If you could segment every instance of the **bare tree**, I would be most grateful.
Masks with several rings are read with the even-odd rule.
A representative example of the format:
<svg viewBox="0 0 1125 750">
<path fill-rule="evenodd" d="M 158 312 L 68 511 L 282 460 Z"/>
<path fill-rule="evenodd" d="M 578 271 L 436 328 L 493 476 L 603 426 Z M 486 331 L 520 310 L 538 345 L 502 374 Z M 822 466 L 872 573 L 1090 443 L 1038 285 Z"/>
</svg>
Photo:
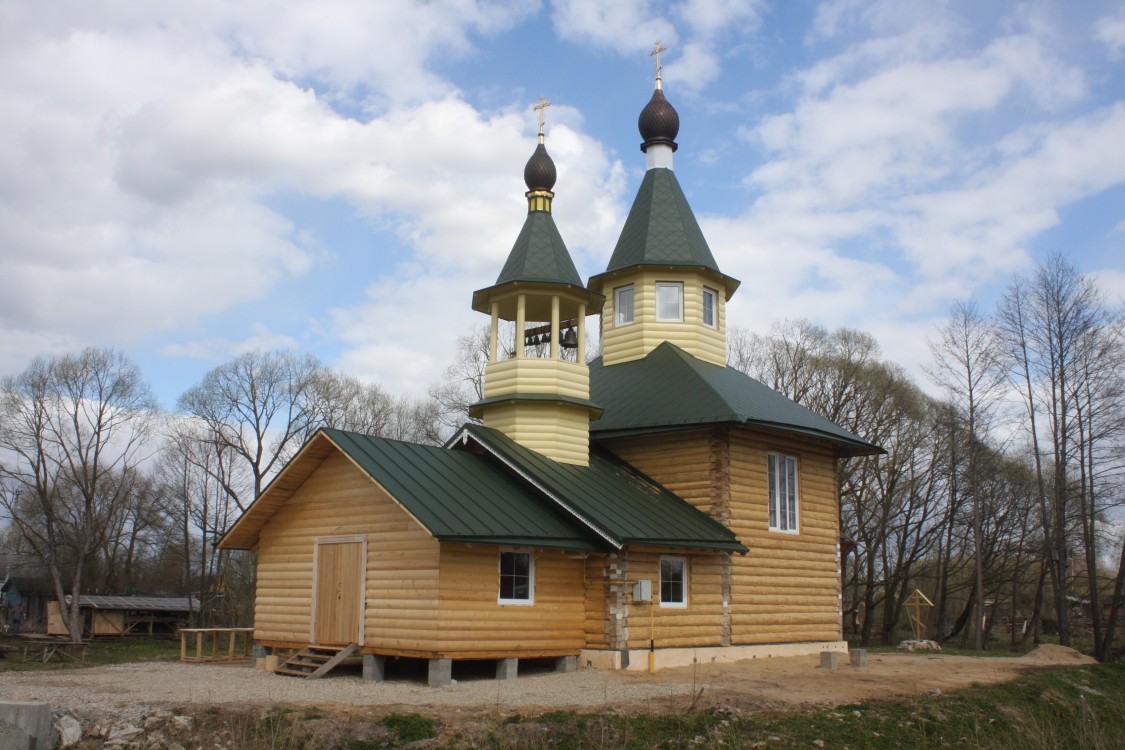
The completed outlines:
<svg viewBox="0 0 1125 750">
<path fill-rule="evenodd" d="M 0 469 L 0 504 L 28 544 L 48 567 L 71 640 L 81 642 L 80 599 L 84 573 L 93 554 L 106 547 L 112 520 L 128 496 L 128 483 L 113 478 L 127 476 L 143 458 L 155 405 L 149 388 L 136 365 L 118 351 L 89 348 L 80 353 L 35 359 L 25 372 L 0 382 L 0 447 L 4 453 Z M 68 609 L 65 596 L 67 585 L 71 591 Z"/>
<path fill-rule="evenodd" d="M 1000 364 L 1000 351 L 996 334 L 992 326 L 980 312 L 974 301 L 956 301 L 951 308 L 948 322 L 938 331 L 938 338 L 930 342 L 934 364 L 927 370 L 932 379 L 944 389 L 955 408 L 964 417 L 966 428 L 968 465 L 966 486 L 971 501 L 976 603 L 976 614 L 974 632 L 976 650 L 984 650 L 985 591 L 982 534 L 982 507 L 979 452 L 988 432 L 997 401 L 1002 394 L 1005 373 Z"/>
<path fill-rule="evenodd" d="M 1070 646 L 1071 636 L 1069 609 L 1071 523 L 1075 516 L 1071 495 L 1070 479 L 1076 446 L 1076 383 L 1081 377 L 1077 368 L 1082 360 L 1081 353 L 1092 330 L 1098 327 L 1105 309 L 1096 286 L 1061 255 L 1055 254 L 1037 269 L 1032 280 L 1015 278 L 999 306 L 999 319 L 1008 344 L 1009 361 L 1014 375 L 1012 382 L 1020 391 L 1029 415 L 1029 431 L 1034 450 L 1041 495 L 1041 519 L 1044 526 L 1060 643 Z M 1045 417 L 1050 464 L 1051 491 L 1048 499 L 1046 489 L 1046 472 L 1041 457 L 1042 439 L 1039 434 L 1038 413 Z"/>
<path fill-rule="evenodd" d="M 228 482 L 222 486 L 242 511 L 261 493 L 265 483 L 319 425 L 317 412 L 311 407 L 314 384 L 323 371 L 316 357 L 281 351 L 251 351 L 208 371 L 200 384 L 187 391 L 179 400 L 180 410 L 202 421 L 208 430 L 204 438 L 218 449 L 228 449 L 243 462 L 251 477 L 250 487 L 245 489 Z M 223 482 L 226 478 L 216 474 L 215 479 Z"/>
</svg>

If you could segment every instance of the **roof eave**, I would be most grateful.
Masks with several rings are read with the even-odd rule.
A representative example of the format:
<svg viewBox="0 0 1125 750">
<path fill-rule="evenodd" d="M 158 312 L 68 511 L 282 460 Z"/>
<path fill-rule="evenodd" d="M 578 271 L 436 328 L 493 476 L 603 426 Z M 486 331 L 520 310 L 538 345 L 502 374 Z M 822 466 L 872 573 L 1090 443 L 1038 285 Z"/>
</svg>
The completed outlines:
<svg viewBox="0 0 1125 750">
<path fill-rule="evenodd" d="M 592 441 L 601 441 L 622 438 L 694 430 L 722 426 L 744 426 L 759 427 L 821 439 L 832 444 L 838 457 L 851 457 L 873 455 L 887 455 L 884 448 L 861 441 L 850 441 L 839 436 L 813 429 L 761 420 L 745 420 L 729 417 L 719 417 L 712 419 L 704 419 L 687 423 L 658 423 L 621 428 L 599 429 L 591 426 L 590 435 Z"/>
<path fill-rule="evenodd" d="M 524 286 L 535 288 L 553 287 L 585 299 L 586 311 L 588 315 L 600 313 L 604 304 L 605 299 L 604 295 L 587 287 L 553 279 L 537 278 L 530 277 L 510 280 L 477 290 L 473 292 L 472 307 L 474 311 L 486 314 L 491 314 L 490 304 L 493 296 L 499 292 Z"/>
<path fill-rule="evenodd" d="M 603 272 L 590 277 L 587 283 L 588 288 L 599 293 L 606 283 L 626 273 L 639 270 L 667 270 L 671 271 L 685 269 L 695 270 L 713 278 L 724 288 L 725 298 L 728 302 L 741 284 L 740 280 L 726 275 L 716 269 L 698 263 L 686 262 L 666 261 L 668 262 L 649 262 L 635 263 L 615 268 L 610 268 Z"/>
</svg>

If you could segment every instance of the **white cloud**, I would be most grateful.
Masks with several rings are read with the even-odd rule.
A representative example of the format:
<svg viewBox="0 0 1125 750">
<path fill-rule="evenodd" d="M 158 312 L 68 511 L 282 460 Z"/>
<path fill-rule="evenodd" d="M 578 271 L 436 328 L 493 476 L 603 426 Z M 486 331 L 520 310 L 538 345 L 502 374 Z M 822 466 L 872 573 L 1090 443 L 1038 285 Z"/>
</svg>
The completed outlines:
<svg viewBox="0 0 1125 750">
<path fill-rule="evenodd" d="M 600 0 L 554 0 L 552 18 L 556 32 L 563 38 L 615 51 L 622 56 L 638 57 L 653 50 L 655 39 L 670 47 L 667 57 L 662 58 L 665 79 L 689 92 L 701 89 L 718 78 L 721 72 L 722 43 L 729 39 L 739 40 L 760 30 L 766 5 L 765 0 L 685 0 L 681 2 L 655 2 L 651 0 L 626 0 L 622 2 L 604 2 Z"/>
<path fill-rule="evenodd" d="M 614 50 L 623 55 L 637 55 L 652 50 L 654 40 L 659 39 L 666 43 L 677 41 L 679 37 L 673 25 L 657 8 L 657 4 L 648 0 L 624 0 L 620 2 L 605 2 L 601 0 L 553 0 L 552 18 L 556 32 L 562 38 Z"/>
<path fill-rule="evenodd" d="M 261 298 L 281 280 L 306 273 L 311 264 L 307 233 L 267 204 L 279 191 L 345 200 L 377 226 L 392 229 L 420 250 L 422 262 L 465 268 L 490 267 L 506 250 L 493 239 L 519 223 L 521 140 L 528 128 L 524 114 L 481 115 L 425 67 L 435 58 L 471 55 L 470 35 L 495 33 L 535 11 L 533 4 L 503 2 L 250 4 L 198 3 L 183 17 L 178 5 L 158 2 L 95 9 L 86 2 L 59 2 L 46 9 L 27 4 L 6 4 L 0 50 L 0 137 L 8 147 L 0 151 L 0 339 L 38 342 L 33 350 L 55 350 L 88 343 L 127 344 Z M 334 107 L 359 88 L 358 99 L 381 104 L 378 116 L 355 120 Z M 27 362 L 26 347 L 3 347 L 0 370 L 12 371 Z M 239 346 L 224 340 L 193 347 L 197 353 Z M 589 151 L 590 139 L 576 139 Z"/>
<path fill-rule="evenodd" d="M 1103 17 L 1096 22 L 1094 28 L 1094 37 L 1105 45 L 1112 60 L 1120 60 L 1125 52 L 1125 12 Z"/>
<path fill-rule="evenodd" d="M 246 352 L 258 350 L 263 351 L 282 349 L 297 350 L 298 342 L 291 336 L 271 331 L 264 323 L 251 324 L 251 334 L 243 339 L 234 339 L 222 337 L 212 337 L 184 343 L 170 343 L 163 347 L 162 354 L 169 356 L 191 358 L 207 362 L 218 363 Z"/>
</svg>

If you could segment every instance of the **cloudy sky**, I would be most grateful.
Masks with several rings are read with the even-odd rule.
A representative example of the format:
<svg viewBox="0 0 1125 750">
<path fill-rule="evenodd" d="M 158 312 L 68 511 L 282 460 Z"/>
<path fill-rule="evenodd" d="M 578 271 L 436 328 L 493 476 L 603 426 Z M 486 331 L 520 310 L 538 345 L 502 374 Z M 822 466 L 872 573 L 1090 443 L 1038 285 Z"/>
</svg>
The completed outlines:
<svg viewBox="0 0 1125 750">
<path fill-rule="evenodd" d="M 548 97 L 548 147 L 559 168 L 554 215 L 583 275 L 603 270 L 644 169 L 635 119 L 652 92 L 654 40 L 665 41 L 665 90 L 682 117 L 675 169 L 722 268 L 744 282 L 730 308 L 730 321 L 764 332 L 778 319 L 806 317 L 830 327 L 855 326 L 877 335 L 887 356 L 914 370 L 929 356 L 925 341 L 953 298 L 975 294 L 987 309 L 1009 277 L 1061 249 L 1117 299 L 1125 297 L 1125 13 L 1118 2 L 878 2 L 523 0 L 319 0 L 312 2 L 0 0 L 0 374 L 19 372 L 35 355 L 97 345 L 120 347 L 139 362 L 167 407 L 211 367 L 248 348 L 292 347 L 396 392 L 423 393 L 451 360 L 454 340 L 480 319 L 470 309 L 471 292 L 492 283 L 526 215 L 522 169 L 535 144 L 535 100 Z"/>
</svg>

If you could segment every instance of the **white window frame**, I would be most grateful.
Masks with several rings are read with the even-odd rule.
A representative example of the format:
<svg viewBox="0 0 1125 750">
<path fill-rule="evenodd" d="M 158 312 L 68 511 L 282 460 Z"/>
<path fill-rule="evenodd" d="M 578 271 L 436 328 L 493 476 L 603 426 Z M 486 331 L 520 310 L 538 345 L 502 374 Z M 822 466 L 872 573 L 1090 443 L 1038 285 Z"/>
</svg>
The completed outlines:
<svg viewBox="0 0 1125 750">
<path fill-rule="evenodd" d="M 614 289 L 614 320 L 615 326 L 622 326 L 632 324 L 635 320 L 635 306 L 636 298 L 634 285 L 630 284 Z M 627 320 L 623 319 L 621 299 L 626 292 L 629 296 L 629 316 Z"/>
<path fill-rule="evenodd" d="M 535 592 L 535 555 L 533 550 L 524 548 L 500 548 L 497 561 L 498 580 L 497 601 L 499 605 L 512 606 L 530 606 L 534 604 Z M 528 595 L 527 599 L 519 598 L 504 598 L 502 594 L 503 561 L 505 554 L 526 555 L 528 559 Z"/>
<path fill-rule="evenodd" d="M 716 290 L 708 287 L 703 287 L 702 298 L 701 297 L 702 307 L 701 315 L 704 325 L 714 328 L 718 328 L 718 294 Z M 711 299 L 711 312 L 712 320 L 708 323 L 707 316 L 707 302 L 709 296 Z"/>
<path fill-rule="evenodd" d="M 684 318 L 684 290 L 682 282 L 656 282 L 655 287 L 655 296 L 656 320 L 659 322 L 683 322 Z M 661 288 L 668 288 L 676 290 L 678 297 L 678 315 L 675 317 L 665 317 L 661 315 L 660 292 Z"/>
<path fill-rule="evenodd" d="M 659 583 L 658 592 L 661 608 L 686 608 L 688 604 L 689 579 L 688 562 L 686 557 L 681 556 L 661 555 L 659 562 Z M 666 563 L 680 563 L 682 582 L 682 601 L 665 601 L 664 594 L 664 564 Z"/>
<path fill-rule="evenodd" d="M 799 533 L 799 509 L 800 505 L 799 486 L 799 463 L 797 457 L 777 452 L 769 452 L 768 457 L 767 477 L 769 500 L 769 531 L 795 534 Z"/>
</svg>

